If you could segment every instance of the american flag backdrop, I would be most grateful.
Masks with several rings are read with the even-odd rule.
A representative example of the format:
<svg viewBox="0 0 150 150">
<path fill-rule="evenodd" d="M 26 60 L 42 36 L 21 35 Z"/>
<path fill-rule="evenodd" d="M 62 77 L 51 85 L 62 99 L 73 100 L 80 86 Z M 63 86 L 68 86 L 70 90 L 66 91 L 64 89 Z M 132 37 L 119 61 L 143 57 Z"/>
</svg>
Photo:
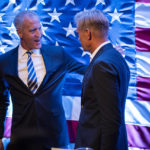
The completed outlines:
<svg viewBox="0 0 150 150">
<path fill-rule="evenodd" d="M 14 27 L 13 20 L 16 14 L 22 10 L 27 10 L 27 9 L 36 11 L 40 17 L 44 36 L 43 37 L 43 42 L 51 45 L 62 46 L 73 55 L 84 58 L 89 63 L 89 54 L 83 51 L 80 44 L 73 19 L 74 16 L 77 12 L 92 8 L 96 8 L 104 11 L 110 22 L 110 26 L 109 39 L 118 50 L 120 50 L 127 62 L 130 68 L 131 76 L 129 88 L 126 105 L 126 123 L 129 147 L 130 150 L 150 150 L 150 0 L 79 0 L 0 0 L 0 53 L 5 53 L 18 45 L 19 39 Z M 63 104 L 66 116 L 68 126 L 68 130 L 71 143 L 74 143 L 76 135 L 76 130 L 80 113 L 81 89 L 81 85 L 83 76 L 73 73 L 69 73 L 66 79 L 63 91 Z M 5 131 L 4 135 L 6 139 L 10 137 L 11 119 L 12 111 L 12 105 L 10 104 L 5 125 Z"/>
</svg>

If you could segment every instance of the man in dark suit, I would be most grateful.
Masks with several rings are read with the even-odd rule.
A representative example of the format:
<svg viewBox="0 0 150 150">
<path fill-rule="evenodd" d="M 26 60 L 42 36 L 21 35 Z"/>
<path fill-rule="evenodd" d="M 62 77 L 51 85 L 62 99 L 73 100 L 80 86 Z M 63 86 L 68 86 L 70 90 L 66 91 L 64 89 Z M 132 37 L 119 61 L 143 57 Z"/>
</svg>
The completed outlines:
<svg viewBox="0 0 150 150">
<path fill-rule="evenodd" d="M 20 38 L 20 45 L 7 53 L 0 56 L 0 123 L 0 139 L 3 137 L 4 123 L 7 108 L 9 100 L 9 89 L 11 95 L 13 107 L 12 125 L 11 134 L 11 141 L 15 141 L 21 137 L 25 135 L 24 139 L 39 136 L 41 135 L 41 139 L 45 139 L 40 143 L 46 148 L 54 147 L 61 148 L 66 147 L 68 143 L 68 139 L 67 128 L 62 101 L 62 89 L 66 74 L 66 73 L 74 71 L 82 74 L 86 71 L 86 66 L 77 61 L 67 53 L 66 53 L 64 49 L 60 47 L 51 46 L 47 45 L 47 46 L 41 44 L 42 34 L 41 26 L 40 21 L 38 17 L 34 12 L 30 11 L 23 11 L 18 14 L 15 18 L 14 23 L 18 34 Z M 3 147 L 2 140 L 0 140 L 0 150 Z M 38 145 L 40 140 L 37 138 Z M 23 133 L 22 136 L 19 135 Z M 36 140 L 35 137 L 34 144 Z"/>
<path fill-rule="evenodd" d="M 123 57 L 117 50 L 113 48 L 112 44 L 107 39 L 109 24 L 108 20 L 101 11 L 93 9 L 86 11 L 80 12 L 76 14 L 75 19 L 77 26 L 77 31 L 79 35 L 79 39 L 81 43 L 84 50 L 88 50 L 91 54 L 91 62 L 84 76 L 82 88 L 82 95 L 81 104 L 82 104 L 78 127 L 75 147 L 89 147 L 95 150 L 127 150 L 128 148 L 127 137 L 126 132 L 124 110 L 125 112 L 125 103 L 128 89 L 129 79 L 130 74 L 129 69 Z"/>
</svg>

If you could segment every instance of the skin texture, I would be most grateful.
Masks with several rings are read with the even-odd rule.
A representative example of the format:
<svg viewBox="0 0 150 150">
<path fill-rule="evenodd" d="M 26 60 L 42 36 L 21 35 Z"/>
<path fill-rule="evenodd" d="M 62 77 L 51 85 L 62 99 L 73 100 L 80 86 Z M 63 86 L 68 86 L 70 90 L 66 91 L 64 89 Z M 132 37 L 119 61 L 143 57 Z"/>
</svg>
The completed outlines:
<svg viewBox="0 0 150 150">
<path fill-rule="evenodd" d="M 18 29 L 17 31 L 19 35 L 21 40 L 21 44 L 24 49 L 29 50 L 33 49 L 37 49 L 41 48 L 41 44 L 42 34 L 41 25 L 39 19 L 37 17 L 31 18 L 26 17 L 24 20 L 24 22 L 21 29 Z"/>
</svg>

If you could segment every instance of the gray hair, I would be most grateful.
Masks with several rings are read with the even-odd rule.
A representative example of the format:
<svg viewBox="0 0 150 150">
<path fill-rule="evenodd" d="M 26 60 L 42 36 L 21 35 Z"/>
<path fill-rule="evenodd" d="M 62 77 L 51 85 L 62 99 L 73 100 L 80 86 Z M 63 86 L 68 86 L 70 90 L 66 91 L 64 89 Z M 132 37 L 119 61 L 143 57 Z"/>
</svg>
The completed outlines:
<svg viewBox="0 0 150 150">
<path fill-rule="evenodd" d="M 96 9 L 90 9 L 92 10 L 87 10 L 77 13 L 74 18 L 76 24 L 78 29 L 83 30 L 87 28 L 92 28 L 97 31 L 99 31 L 104 35 L 102 36 L 107 36 L 108 34 L 109 26 L 109 22 L 107 18 L 100 10 Z"/>
<path fill-rule="evenodd" d="M 17 30 L 22 28 L 23 23 L 25 18 L 33 18 L 37 17 L 39 20 L 39 17 L 35 12 L 27 10 L 28 11 L 22 11 L 16 15 L 15 19 L 14 20 L 14 24 Z"/>
</svg>

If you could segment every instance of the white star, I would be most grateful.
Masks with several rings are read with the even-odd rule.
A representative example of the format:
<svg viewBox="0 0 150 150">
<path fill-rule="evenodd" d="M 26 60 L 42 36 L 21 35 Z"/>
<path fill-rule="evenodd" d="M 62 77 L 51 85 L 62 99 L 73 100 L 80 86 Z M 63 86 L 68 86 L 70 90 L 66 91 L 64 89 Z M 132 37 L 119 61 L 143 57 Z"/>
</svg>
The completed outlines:
<svg viewBox="0 0 150 150">
<path fill-rule="evenodd" d="M 82 57 L 85 55 L 89 55 L 90 56 L 91 55 L 90 52 L 86 51 L 84 51 L 82 47 L 78 47 L 82 50 Z"/>
<path fill-rule="evenodd" d="M 43 31 L 43 36 L 47 37 L 50 41 L 52 40 L 51 37 L 48 36 L 45 31 L 49 28 L 48 27 L 44 27 L 44 26 L 41 22 L 42 33 Z"/>
<path fill-rule="evenodd" d="M 9 0 L 9 5 L 12 4 L 16 4 L 16 0 Z"/>
<path fill-rule="evenodd" d="M 30 10 L 36 11 L 39 4 L 45 5 L 45 1 L 43 0 L 38 0 L 36 4 L 32 7 L 31 6 Z M 27 9 L 26 7 L 25 9 Z"/>
<path fill-rule="evenodd" d="M 55 46 L 59 46 L 59 44 L 56 40 Z"/>
<path fill-rule="evenodd" d="M 116 7 L 113 13 L 108 13 L 111 17 L 112 15 L 112 18 L 111 23 L 113 23 L 116 19 L 119 23 L 120 21 L 120 16 L 124 13 L 118 13 Z"/>
<path fill-rule="evenodd" d="M 15 28 L 14 24 L 12 23 L 13 24 L 9 27 L 5 27 L 10 31 L 9 35 L 12 36 L 10 35 L 15 34 L 17 37 L 18 35 Z"/>
<path fill-rule="evenodd" d="M 41 26 L 43 34 L 43 35 L 47 36 L 46 35 L 45 31 L 49 28 L 48 27 L 44 27 L 42 23 L 41 22 Z"/>
<path fill-rule="evenodd" d="M 41 2 L 42 5 L 46 5 L 45 4 L 44 0 L 38 0 L 38 2 L 36 3 L 40 4 Z"/>
<path fill-rule="evenodd" d="M 66 37 L 70 35 L 70 34 L 74 36 L 75 38 L 75 34 L 74 31 L 76 31 L 76 28 L 73 28 L 71 23 L 70 22 L 68 28 L 63 27 L 65 28 L 63 29 L 67 31 Z"/>
<path fill-rule="evenodd" d="M 101 3 L 104 5 L 105 5 L 105 4 L 104 0 L 97 0 L 96 5 L 96 6 Z"/>
<path fill-rule="evenodd" d="M 66 0 L 66 2 L 65 6 L 69 4 L 70 3 L 74 5 L 75 5 L 74 0 Z"/>
<path fill-rule="evenodd" d="M 0 13 L 0 22 L 3 22 L 2 15 L 3 17 L 4 13 Z"/>
<path fill-rule="evenodd" d="M 59 16 L 63 14 L 61 13 L 57 13 L 56 8 L 55 8 L 53 12 L 54 13 L 48 13 L 52 18 L 51 17 L 51 22 L 54 22 L 52 21 L 57 20 L 59 22 L 60 22 L 59 17 Z"/>
</svg>

